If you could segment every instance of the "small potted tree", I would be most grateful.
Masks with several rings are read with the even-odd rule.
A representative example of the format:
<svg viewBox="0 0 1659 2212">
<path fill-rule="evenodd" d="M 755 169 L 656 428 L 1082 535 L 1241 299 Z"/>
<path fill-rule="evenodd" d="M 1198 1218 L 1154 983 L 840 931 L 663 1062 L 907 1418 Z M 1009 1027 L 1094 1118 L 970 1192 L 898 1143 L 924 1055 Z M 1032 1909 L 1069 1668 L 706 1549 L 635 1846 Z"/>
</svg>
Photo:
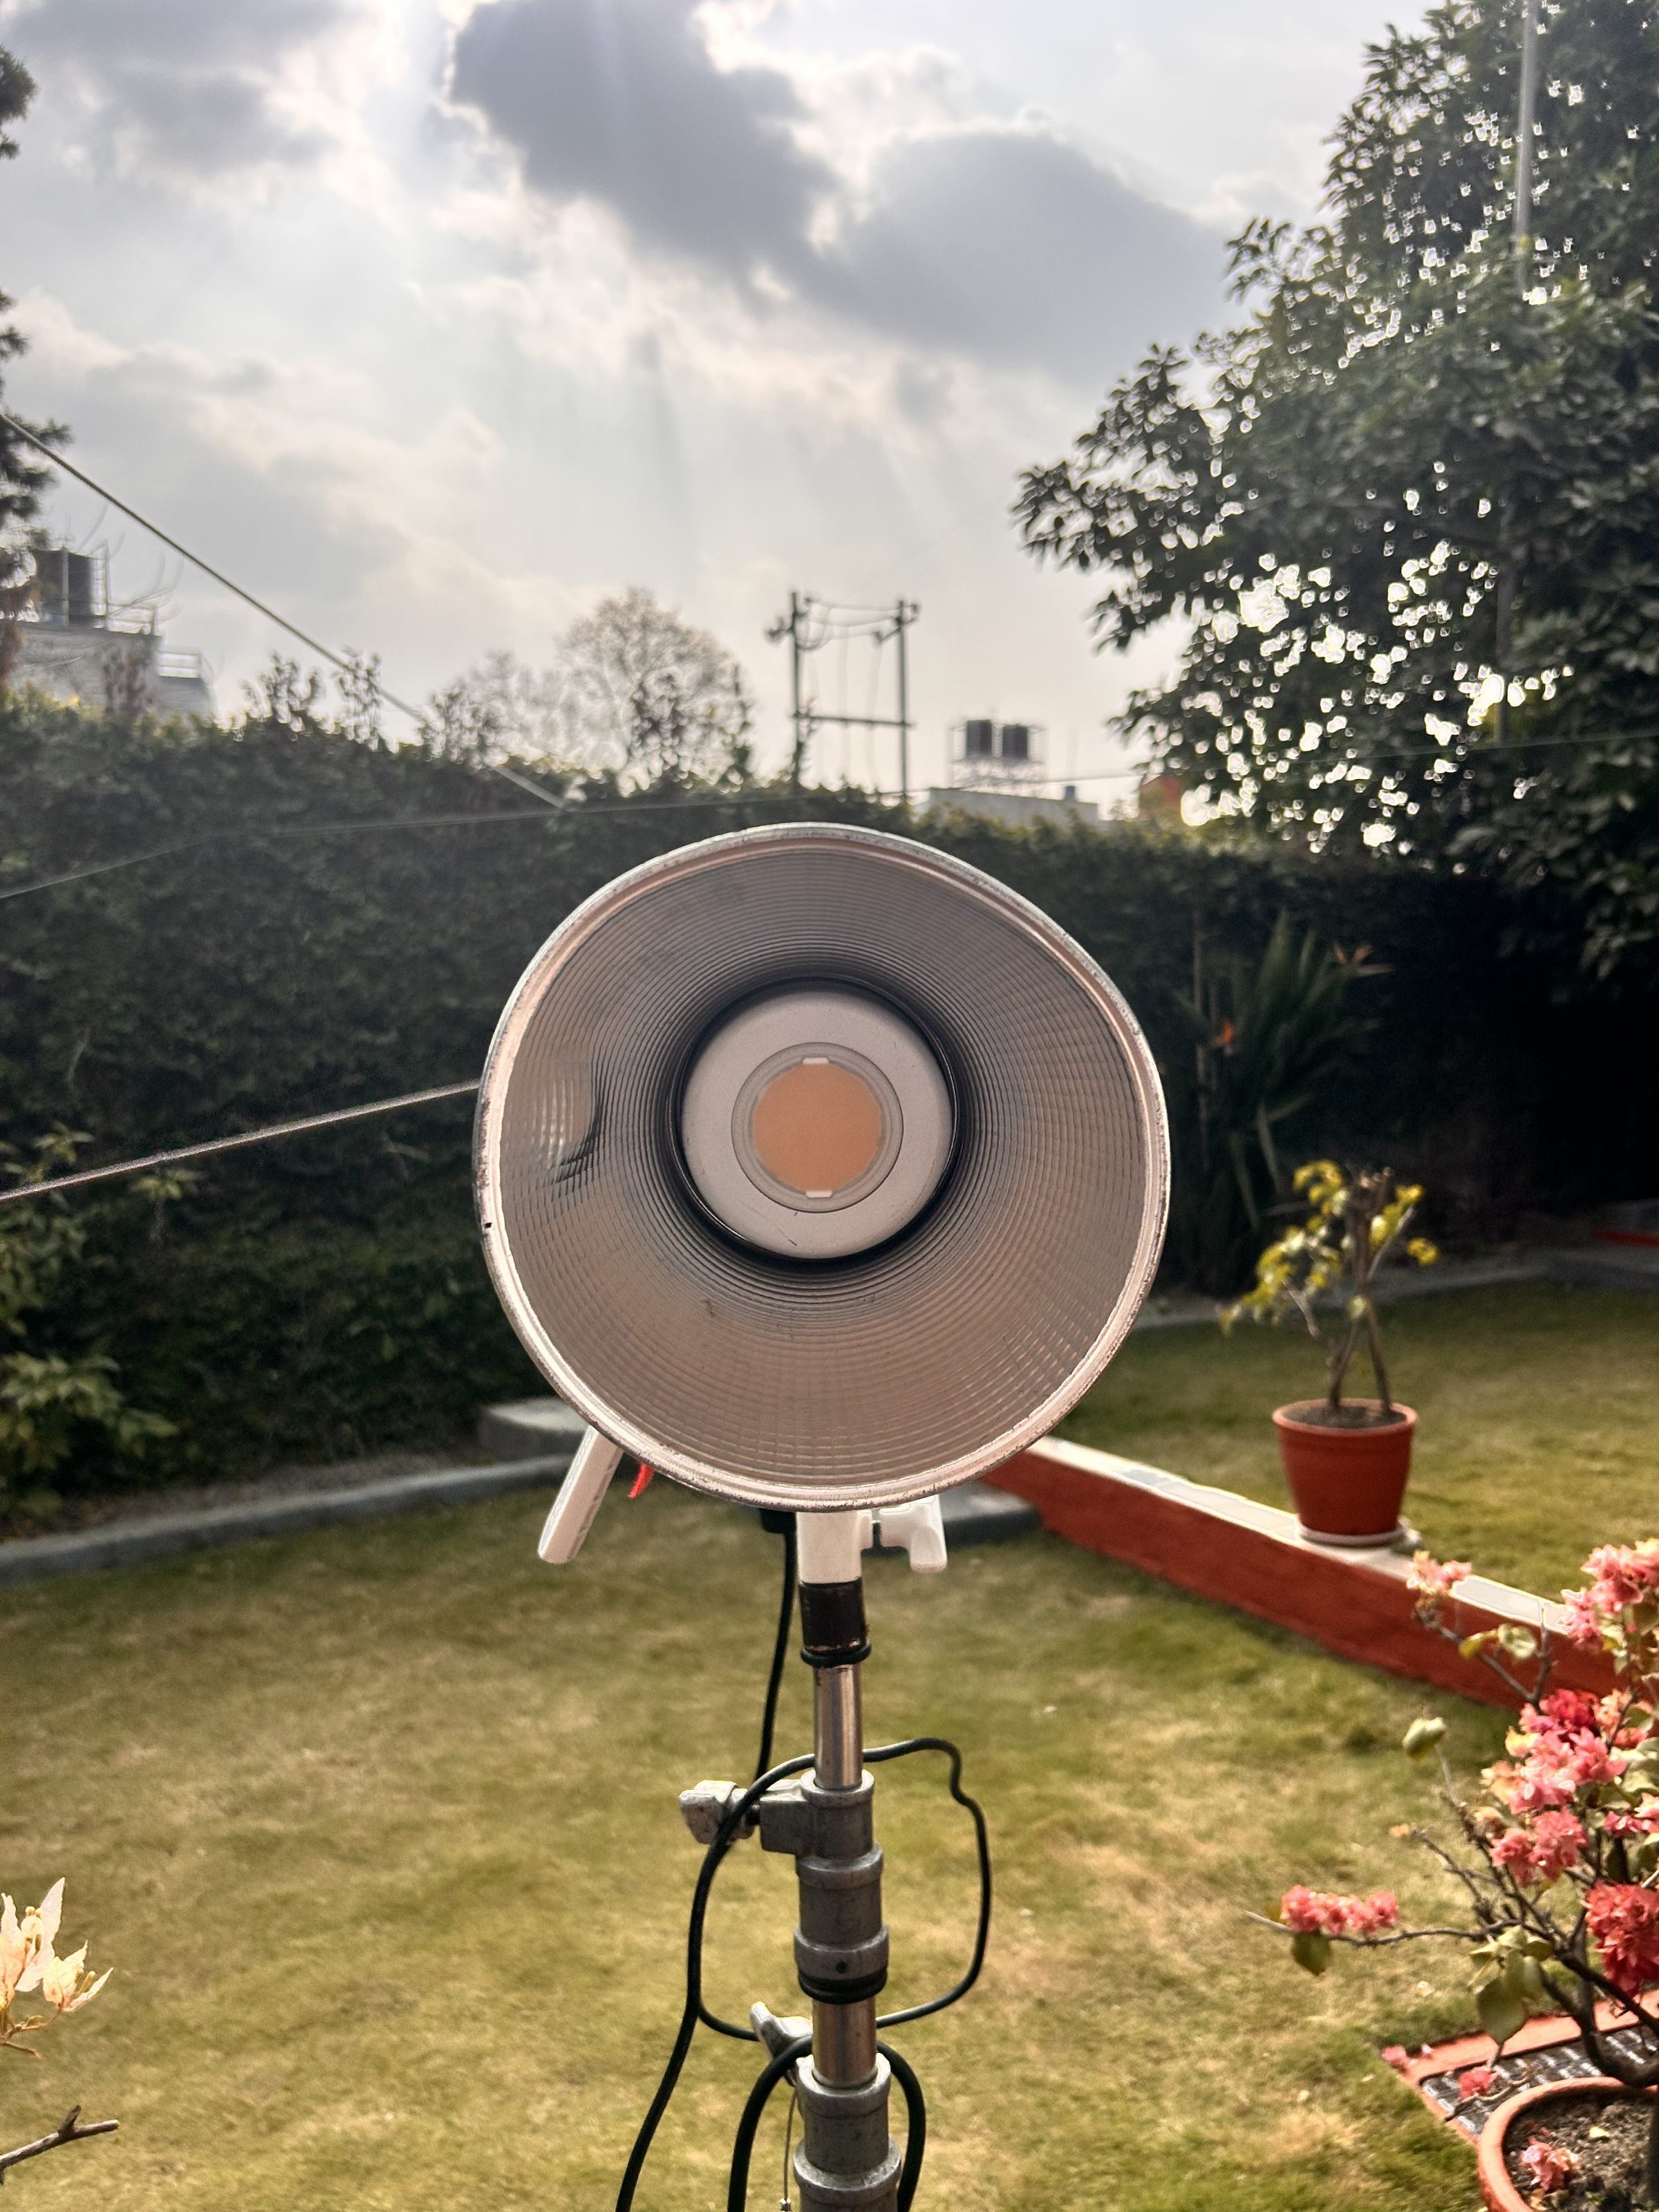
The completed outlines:
<svg viewBox="0 0 1659 2212">
<path fill-rule="evenodd" d="M 1428 1850 L 1448 1880 L 1455 1901 L 1443 1925 L 1405 1927 L 1392 1893 L 1353 1899 L 1297 1887 L 1285 1893 L 1277 1923 L 1305 1971 L 1324 1973 L 1338 1945 L 1370 1949 L 1435 1938 L 1463 1945 L 1471 1966 L 1477 2017 L 1496 2046 L 1492 2061 L 1458 2077 L 1462 2097 L 1492 2106 L 1504 2047 L 1533 2013 L 1565 2011 L 1579 2028 L 1595 2077 L 1541 2082 L 1495 2104 L 1480 2141 L 1480 2183 L 1492 2212 L 1659 2207 L 1659 2005 L 1653 1990 L 1659 1979 L 1659 1540 L 1595 1551 L 1585 1563 L 1586 1587 L 1567 1595 L 1567 1638 L 1611 1659 L 1615 1686 L 1601 1698 L 1575 1689 L 1548 1692 L 1550 1642 L 1516 1623 L 1463 1639 L 1445 1617 L 1467 1564 L 1440 1565 L 1419 1552 L 1413 1577 L 1419 1620 L 1495 1669 L 1522 1707 L 1502 1759 L 1486 1770 L 1475 1792 L 1460 1793 L 1440 1747 L 1443 1722 L 1419 1718 L 1404 1738 L 1408 1756 L 1439 1756 L 1444 1798 L 1458 1832 L 1451 1846 L 1421 1827 L 1398 1828 Z"/>
<path fill-rule="evenodd" d="M 1422 1200 L 1420 1186 L 1400 1184 L 1387 1169 L 1349 1175 L 1328 1159 L 1298 1168 L 1292 1182 L 1309 1206 L 1308 1217 L 1271 1244 L 1257 1261 L 1255 1285 L 1221 1316 L 1224 1331 L 1243 1316 L 1275 1322 L 1294 1315 L 1328 1352 L 1328 1384 L 1324 1397 L 1280 1406 L 1273 1415 L 1285 1475 L 1304 1534 L 1312 1540 L 1348 1546 L 1390 1544 L 1399 1534 L 1417 1414 L 1394 1401 L 1374 1297 L 1377 1271 L 1396 1253 L 1420 1267 L 1432 1264 L 1439 1255 L 1431 1243 L 1407 1235 Z M 1373 1400 L 1344 1396 L 1344 1385 L 1363 1340 L 1378 1394 Z M 1328 1343 L 1322 1328 L 1321 1310 L 1329 1308 L 1339 1320 Z"/>
</svg>

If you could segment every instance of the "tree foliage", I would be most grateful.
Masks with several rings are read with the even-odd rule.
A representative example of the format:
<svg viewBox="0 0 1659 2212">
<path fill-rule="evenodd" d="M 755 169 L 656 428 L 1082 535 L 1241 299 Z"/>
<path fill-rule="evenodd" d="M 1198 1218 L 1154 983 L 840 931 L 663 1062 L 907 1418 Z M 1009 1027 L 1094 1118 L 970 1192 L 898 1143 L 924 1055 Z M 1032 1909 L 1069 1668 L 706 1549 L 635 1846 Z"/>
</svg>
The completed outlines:
<svg viewBox="0 0 1659 2212">
<path fill-rule="evenodd" d="M 442 757 L 459 761 L 520 759 L 562 774 L 605 775 L 631 782 L 695 781 L 748 772 L 751 706 L 744 674 L 736 660 L 712 634 L 689 623 L 642 589 L 633 588 L 603 599 L 562 633 L 550 665 L 537 672 L 505 650 L 491 653 L 428 702 L 427 741 Z"/>
<path fill-rule="evenodd" d="M 1103 643 L 1122 648 L 1174 617 L 1189 626 L 1174 679 L 1132 697 L 1123 722 L 1208 797 L 1327 845 L 1382 841 L 1437 861 L 1479 859 L 1517 888 L 1548 887 L 1534 919 L 1553 914 L 1589 969 L 1607 975 L 1659 938 L 1659 325 L 1652 287 L 1659 235 L 1659 9 L 1651 0 L 1542 0 L 1532 238 L 1511 237 L 1521 0 L 1444 0 L 1419 33 L 1395 33 L 1369 52 L 1364 88 L 1336 130 L 1325 219 L 1305 229 L 1258 221 L 1232 243 L 1234 287 L 1246 319 L 1187 353 L 1158 348 L 1114 392 L 1069 459 L 1025 473 L 1018 510 L 1027 544 L 1041 556 L 1111 576 L 1094 615 Z"/>
</svg>

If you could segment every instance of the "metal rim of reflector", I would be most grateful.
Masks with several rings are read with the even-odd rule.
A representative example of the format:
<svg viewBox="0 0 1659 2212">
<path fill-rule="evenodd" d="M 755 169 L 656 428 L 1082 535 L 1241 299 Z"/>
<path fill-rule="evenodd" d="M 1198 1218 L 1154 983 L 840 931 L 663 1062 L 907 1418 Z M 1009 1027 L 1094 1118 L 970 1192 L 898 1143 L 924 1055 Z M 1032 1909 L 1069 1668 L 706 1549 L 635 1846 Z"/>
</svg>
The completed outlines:
<svg viewBox="0 0 1659 2212">
<path fill-rule="evenodd" d="M 1168 1139 L 1160 1083 L 1134 1017 L 1097 963 L 1041 910 L 978 870 L 912 841 L 836 824 L 794 824 L 738 832 L 661 855 L 604 886 L 564 921 L 531 963 L 507 1004 L 486 1059 L 477 1118 L 476 1188 L 486 1260 L 507 1316 L 543 1375 L 587 1420 L 642 1460 L 692 1487 L 748 1504 L 808 1510 L 899 1504 L 981 1474 L 1049 1431 L 1109 1364 L 1152 1284 L 1168 1207 Z M 951 1080 L 957 1121 L 956 1156 L 919 1219 L 873 1252 L 817 1261 L 787 1261 L 726 1237 L 696 1197 L 677 1140 L 682 1092 L 696 1055 L 745 1002 L 789 988 L 836 987 L 884 1001 L 921 1032 Z"/>
</svg>

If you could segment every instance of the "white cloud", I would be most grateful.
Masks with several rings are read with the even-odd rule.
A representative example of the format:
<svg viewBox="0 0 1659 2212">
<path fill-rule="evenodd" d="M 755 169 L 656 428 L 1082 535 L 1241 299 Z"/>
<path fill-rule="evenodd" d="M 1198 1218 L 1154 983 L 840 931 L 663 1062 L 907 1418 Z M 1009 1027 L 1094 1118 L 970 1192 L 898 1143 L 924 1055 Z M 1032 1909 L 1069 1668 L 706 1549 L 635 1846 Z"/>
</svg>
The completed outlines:
<svg viewBox="0 0 1659 2212">
<path fill-rule="evenodd" d="M 878 65 L 793 76 L 773 61 L 717 58 L 691 0 L 483 0 L 457 34 L 449 91 L 515 155 L 526 187 L 550 206 L 606 210 L 651 258 L 732 279 L 752 313 L 770 301 L 812 308 L 908 346 L 1094 383 L 1155 336 L 1182 336 L 1218 301 L 1218 243 L 1188 219 L 1152 202 L 1040 118 L 969 120 L 971 86 L 946 55 L 921 47 Z M 851 119 L 853 143 L 843 149 L 829 125 Z M 814 118 L 808 94 L 831 94 Z"/>
<path fill-rule="evenodd" d="M 947 721 L 988 710 L 1043 720 L 1077 772 L 1102 763 L 1098 723 L 1135 671 L 1092 656 L 1080 617 L 1091 582 L 1032 568 L 1006 518 L 1018 467 L 1059 452 L 1147 338 L 1187 335 L 1213 294 L 1218 218 L 1316 146 L 1348 78 L 1285 66 L 1284 39 L 1316 31 L 1357 78 L 1360 36 L 1382 25 L 1383 0 L 1212 0 L 1161 13 L 1127 0 L 0 0 L 0 38 L 32 61 L 42 88 L 16 162 L 0 167 L 0 286 L 23 295 L 35 351 L 6 373 L 19 406 L 70 421 L 83 464 L 323 639 L 383 651 L 388 680 L 416 697 L 496 644 L 541 659 L 551 633 L 599 592 L 638 580 L 725 636 L 758 681 L 764 757 L 782 752 L 783 658 L 760 639 L 792 586 L 863 600 L 902 591 L 922 600 L 913 664 L 924 772 L 939 775 Z M 171 629 L 228 670 L 227 696 L 279 640 L 188 573 Z M 54 520 L 126 543 L 118 565 L 152 571 L 141 538 L 76 491 L 54 498 Z M 1277 25 L 1281 51 L 1256 70 L 1250 40 Z"/>
</svg>

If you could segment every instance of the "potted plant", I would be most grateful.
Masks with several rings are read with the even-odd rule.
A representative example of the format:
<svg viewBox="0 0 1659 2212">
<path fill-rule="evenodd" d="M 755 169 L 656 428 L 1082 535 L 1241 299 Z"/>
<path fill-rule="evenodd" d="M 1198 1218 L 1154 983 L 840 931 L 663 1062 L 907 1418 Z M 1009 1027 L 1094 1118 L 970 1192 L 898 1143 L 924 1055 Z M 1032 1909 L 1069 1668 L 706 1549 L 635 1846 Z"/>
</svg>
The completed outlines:
<svg viewBox="0 0 1659 2212">
<path fill-rule="evenodd" d="M 1422 1827 L 1399 1828 L 1428 1850 L 1449 1881 L 1456 1900 L 1443 1925 L 1405 1927 L 1391 1893 L 1357 1899 L 1293 1887 L 1284 1894 L 1277 1922 L 1298 1966 L 1321 1975 L 1339 1944 L 1370 1949 L 1436 1938 L 1467 1946 L 1480 2027 L 1494 2040 L 1494 2062 L 1532 2013 L 1565 2011 L 1577 2025 L 1598 2078 L 1527 2088 L 1494 2110 L 1481 2139 L 1480 2174 L 1493 2212 L 1518 2212 L 1541 2203 L 1555 2212 L 1594 2205 L 1659 2206 L 1659 2130 L 1652 2094 L 1659 2076 L 1659 1539 L 1631 1547 L 1599 1548 L 1585 1562 L 1586 1586 L 1567 1595 L 1567 1638 L 1611 1659 L 1614 1687 L 1607 1696 L 1548 1688 L 1550 1641 L 1515 1623 L 1462 1639 L 1444 1618 L 1452 1590 L 1471 1569 L 1418 1554 L 1412 1579 L 1420 1620 L 1496 1670 L 1522 1707 L 1502 1759 L 1484 1771 L 1478 1791 L 1460 1794 L 1439 1744 L 1445 1723 L 1428 1717 L 1412 1723 L 1403 1747 L 1415 1759 L 1436 1753 L 1459 1841 L 1450 1847 Z M 1459 2076 L 1465 2095 L 1489 2097 L 1497 2080 L 1487 2065 Z"/>
<path fill-rule="evenodd" d="M 1308 1217 L 1271 1244 L 1257 1260 L 1255 1285 L 1220 1316 L 1226 1331 L 1243 1315 L 1275 1322 L 1294 1314 L 1316 1341 L 1324 1342 L 1319 1309 L 1334 1308 L 1341 1320 L 1328 1348 L 1326 1395 L 1280 1407 L 1273 1414 L 1285 1472 L 1304 1534 L 1313 1540 L 1348 1546 L 1389 1544 L 1398 1536 L 1417 1415 L 1394 1401 L 1374 1297 L 1377 1271 L 1396 1251 L 1419 1266 L 1432 1265 L 1439 1255 L 1427 1240 L 1406 1237 L 1424 1195 L 1419 1186 L 1399 1184 L 1387 1169 L 1350 1175 L 1326 1159 L 1299 1167 L 1292 1182 L 1309 1206 Z M 1344 1397 L 1344 1384 L 1364 1339 L 1378 1394 L 1375 1399 Z"/>
</svg>

